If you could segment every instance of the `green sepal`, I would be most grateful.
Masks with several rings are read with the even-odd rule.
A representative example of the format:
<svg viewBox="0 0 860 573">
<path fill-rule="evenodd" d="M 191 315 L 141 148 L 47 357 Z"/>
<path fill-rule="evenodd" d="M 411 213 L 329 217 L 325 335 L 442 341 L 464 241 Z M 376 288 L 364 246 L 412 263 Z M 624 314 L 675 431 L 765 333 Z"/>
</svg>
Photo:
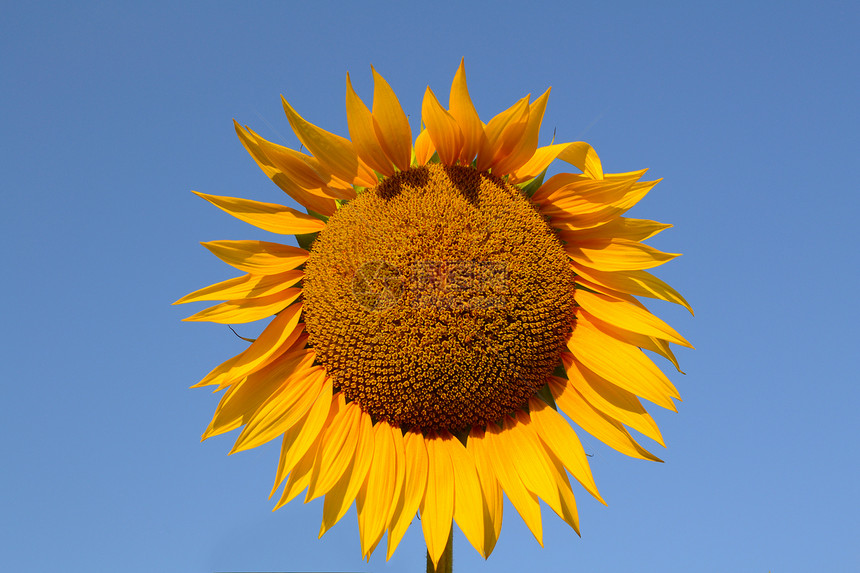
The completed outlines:
<svg viewBox="0 0 860 573">
<path fill-rule="evenodd" d="M 531 198 L 534 194 L 543 184 L 547 169 L 544 169 L 542 172 L 532 179 L 525 183 L 518 185 L 523 192 L 527 197 Z"/>
<path fill-rule="evenodd" d="M 553 376 L 555 376 L 567 380 L 568 378 L 567 373 L 564 367 L 563 363 L 559 363 L 553 372 Z"/>
<path fill-rule="evenodd" d="M 325 222 L 328 222 L 329 217 L 316 212 L 310 209 L 307 209 L 308 214 Z"/>
<path fill-rule="evenodd" d="M 295 235 L 299 246 L 306 251 L 310 251 L 312 245 L 318 236 L 319 232 L 304 234 Z"/>
<path fill-rule="evenodd" d="M 575 289 L 577 290 L 581 290 L 595 294 L 603 294 L 586 286 L 576 283 L 575 285 Z"/>
<path fill-rule="evenodd" d="M 548 384 L 546 384 L 537 391 L 536 395 L 545 402 L 552 408 L 558 412 L 558 409 Z"/>
</svg>

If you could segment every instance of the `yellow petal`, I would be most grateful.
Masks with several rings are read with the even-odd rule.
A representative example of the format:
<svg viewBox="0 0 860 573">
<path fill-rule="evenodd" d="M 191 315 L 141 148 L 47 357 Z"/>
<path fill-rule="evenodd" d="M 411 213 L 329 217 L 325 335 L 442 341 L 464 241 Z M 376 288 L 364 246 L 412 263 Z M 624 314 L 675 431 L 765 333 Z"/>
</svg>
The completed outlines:
<svg viewBox="0 0 860 573">
<path fill-rule="evenodd" d="M 262 147 L 264 140 L 258 137 L 249 130 L 242 127 L 234 121 L 236 132 L 245 148 L 254 159 L 263 172 L 286 193 L 304 207 L 326 216 L 329 216 L 335 212 L 336 206 L 334 199 L 319 196 L 309 192 L 286 173 L 272 161 Z M 274 154 L 272 150 L 268 149 L 270 153 Z"/>
<path fill-rule="evenodd" d="M 397 458 L 394 434 L 402 435 L 399 428 L 392 428 L 387 422 L 379 421 L 373 426 L 372 449 L 372 461 L 363 484 L 359 490 L 356 499 L 356 506 L 362 554 L 367 559 L 384 534 L 393 506 L 397 499 Z"/>
<path fill-rule="evenodd" d="M 240 270 L 255 274 L 276 274 L 297 268 L 307 260 L 309 253 L 303 249 L 277 243 L 249 240 L 243 240 L 235 241 L 224 240 L 200 243 L 223 261 Z"/>
<path fill-rule="evenodd" d="M 449 99 L 449 113 L 457 122 L 463 137 L 463 142 L 460 154 L 460 159 L 463 164 L 469 165 L 477 154 L 485 138 L 483 125 L 474 107 L 468 92 L 463 59 L 460 65 L 452 83 Z"/>
<path fill-rule="evenodd" d="M 186 321 L 204 321 L 223 324 L 237 324 L 250 322 L 273 316 L 297 300 L 302 293 L 302 288 L 287 288 L 280 292 L 262 297 L 231 300 L 205 309 L 184 319 Z"/>
<path fill-rule="evenodd" d="M 291 374 L 297 364 L 295 358 L 315 351 L 306 348 L 307 334 L 302 334 L 291 346 L 265 367 L 240 380 L 229 386 L 219 402 L 212 420 L 203 435 L 202 440 L 229 431 L 245 424 L 250 417 L 281 383 L 284 377 Z"/>
<path fill-rule="evenodd" d="M 546 199 L 532 198 L 540 204 L 539 209 L 541 213 L 552 218 L 550 226 L 567 233 L 562 239 L 570 242 L 590 240 L 595 237 L 580 236 L 573 233 L 592 229 L 615 221 L 644 197 L 657 182 L 637 183 L 635 179 L 617 180 L 608 178 L 600 181 L 582 180 L 576 181 L 557 191 Z M 537 191 L 542 192 L 543 187 Z"/>
<path fill-rule="evenodd" d="M 564 366 L 568 377 L 568 381 L 589 404 L 607 416 L 632 428 L 665 446 L 659 428 L 634 394 L 615 385 L 597 375 L 565 353 L 562 357 Z"/>
<path fill-rule="evenodd" d="M 428 130 L 424 129 L 419 135 L 415 143 L 415 163 L 419 166 L 425 165 L 432 157 L 436 150 L 430 137 Z"/>
<path fill-rule="evenodd" d="M 540 128 L 545 110 L 550 90 L 549 88 L 541 97 L 529 106 L 528 122 L 521 140 L 510 155 L 502 159 L 493 167 L 498 174 L 507 174 L 512 173 L 529 161 L 536 152 Z"/>
<path fill-rule="evenodd" d="M 598 155 L 591 145 L 584 142 L 575 142 L 569 144 L 558 154 L 558 158 L 571 164 L 578 168 L 586 175 L 594 179 L 601 179 L 604 177 L 601 163 Z"/>
<path fill-rule="evenodd" d="M 321 428 L 327 428 L 336 415 L 345 408 L 345 401 L 342 393 L 337 393 L 326 400 L 326 396 L 321 394 L 320 398 L 308 415 L 307 423 L 308 427 L 302 431 L 301 437 L 291 444 L 291 448 L 285 455 L 282 449 L 282 456 L 284 460 L 284 474 L 280 474 L 281 470 L 279 466 L 279 480 L 289 472 L 289 477 L 279 500 L 273 508 L 273 512 L 290 501 L 309 485 L 314 463 L 324 434 Z M 321 413 L 323 420 L 320 424 L 316 418 L 310 418 Z"/>
<path fill-rule="evenodd" d="M 467 443 L 467 449 L 474 460 L 481 485 L 484 505 L 483 510 L 484 534 L 481 555 L 487 558 L 492 553 L 500 533 L 503 515 L 503 501 L 502 490 L 493 470 L 487 454 L 479 441 L 484 438 L 484 429 L 475 426 L 471 431 Z"/>
<path fill-rule="evenodd" d="M 311 408 L 304 414 L 300 420 L 286 431 L 283 436 L 279 462 L 272 490 L 269 497 L 271 497 L 296 464 L 306 453 L 319 436 L 330 411 L 332 402 L 332 379 L 327 379 L 322 389 Z"/>
<path fill-rule="evenodd" d="M 422 108 L 422 117 L 427 126 L 427 130 L 443 164 L 448 165 L 454 165 L 459 158 L 463 142 L 463 137 L 456 120 L 446 111 L 441 106 L 431 89 L 427 87 L 425 93 Z"/>
<path fill-rule="evenodd" d="M 293 499 L 300 493 L 308 487 L 310 481 L 314 459 L 321 439 L 319 435 L 309 449 L 297 462 L 290 473 L 280 498 L 273 508 L 273 512 L 278 509 Z"/>
<path fill-rule="evenodd" d="M 529 415 L 535 426 L 535 432 L 548 451 L 552 452 L 582 486 L 598 500 L 605 503 L 596 486 L 583 448 L 575 432 L 565 420 L 554 410 L 538 398 L 531 398 L 529 404 Z"/>
<path fill-rule="evenodd" d="M 633 241 L 643 241 L 654 236 L 663 230 L 673 227 L 669 224 L 665 224 L 654 221 L 622 217 L 617 217 L 604 224 L 586 229 L 578 229 L 564 232 L 567 237 L 563 240 L 580 241 L 592 239 L 620 238 Z"/>
<path fill-rule="evenodd" d="M 564 246 L 565 251 L 575 262 L 587 267 L 603 271 L 620 271 L 641 270 L 656 267 L 680 255 L 671 253 L 666 253 L 644 244 L 623 239 L 595 240 L 576 243 L 569 243 Z"/>
<path fill-rule="evenodd" d="M 373 117 L 370 111 L 354 91 L 349 75 L 347 75 L 346 107 L 349 133 L 359 157 L 368 164 L 371 168 L 385 176 L 392 176 L 395 172 L 392 164 L 378 141 L 374 128 Z"/>
<path fill-rule="evenodd" d="M 559 408 L 584 430 L 607 445 L 620 452 L 631 457 L 661 462 L 661 460 L 640 446 L 620 423 L 594 408 L 565 380 L 550 376 L 549 383 L 550 389 Z"/>
<path fill-rule="evenodd" d="M 211 285 L 193 292 L 177 300 L 174 304 L 183 304 L 191 302 L 218 300 L 230 300 L 244 298 L 254 298 L 266 296 L 283 290 L 293 285 L 303 278 L 304 274 L 303 270 L 291 270 L 273 275 L 256 275 L 248 274 Z"/>
<path fill-rule="evenodd" d="M 355 402 L 349 402 L 334 418 L 326 430 L 316 458 L 306 500 L 309 501 L 327 493 L 337 483 L 352 461 L 355 455 L 361 418 L 361 409 Z"/>
<path fill-rule="evenodd" d="M 371 180 L 360 172 L 358 158 L 353 145 L 349 140 L 322 129 L 308 122 L 297 113 L 283 97 L 282 102 L 289 121 L 299 140 L 306 146 L 328 171 L 347 182 L 365 186 L 371 186 L 375 184 L 375 177 Z"/>
<path fill-rule="evenodd" d="M 448 454 L 451 459 L 454 472 L 454 519 L 474 548 L 486 558 L 489 555 L 483 555 L 485 534 L 484 509 L 482 490 L 473 458 L 457 438 L 449 440 L 444 440 L 439 443 L 448 450 Z M 492 529 L 492 523 L 488 524 Z"/>
<path fill-rule="evenodd" d="M 412 137 L 408 119 L 390 85 L 372 68 L 374 80 L 374 99 L 372 112 L 377 139 L 391 161 L 399 170 L 404 171 L 409 168 L 412 149 Z"/>
<path fill-rule="evenodd" d="M 546 454 L 552 469 L 550 475 L 556 486 L 560 511 L 556 512 L 561 518 L 573 528 L 577 535 L 581 535 L 580 532 L 578 513 L 575 500 L 566 471 L 562 463 L 552 450 L 546 450 Z"/>
<path fill-rule="evenodd" d="M 237 218 L 270 232 L 289 235 L 313 233 L 320 231 L 325 227 L 325 222 L 315 217 L 278 204 L 260 202 L 230 197 L 215 196 L 194 192 L 198 196 L 202 197 L 221 209 Z"/>
<path fill-rule="evenodd" d="M 340 478 L 326 494 L 323 511 L 323 518 L 319 535 L 320 537 L 343 517 L 356 498 L 361 487 L 364 482 L 371 463 L 374 450 L 370 415 L 360 411 L 360 408 L 356 405 L 358 411 L 356 435 L 357 442 L 355 451 L 350 454 L 346 461 L 347 465 Z M 311 484 L 315 483 L 313 475 Z"/>
<path fill-rule="evenodd" d="M 636 344 L 640 347 L 640 348 L 650 350 L 660 355 L 670 361 L 680 373 L 685 374 L 680 368 L 678 361 L 671 349 L 668 342 L 654 337 L 645 337 L 647 341 L 643 340 Z"/>
<path fill-rule="evenodd" d="M 486 137 L 483 141 L 477 157 L 477 168 L 481 171 L 494 167 L 498 162 L 511 154 L 519 143 L 527 126 L 529 114 L 528 95 L 520 100 L 510 108 L 494 117 L 487 125 L 484 130 Z"/>
<path fill-rule="evenodd" d="M 563 519 L 574 529 L 578 528 L 575 505 L 573 511 L 567 506 L 565 498 L 560 492 L 557 482 L 554 478 L 555 469 L 534 429 L 528 414 L 518 409 L 515 419 L 510 416 L 504 418 L 505 428 L 499 439 L 504 441 L 512 463 L 527 489 L 542 499 Z"/>
<path fill-rule="evenodd" d="M 536 495 L 528 490 L 516 469 L 510 463 L 511 459 L 515 454 L 510 445 L 502 436 L 503 432 L 495 423 L 489 423 L 484 437 L 478 438 L 476 450 L 477 455 L 487 457 L 495 474 L 505 493 L 535 537 L 542 546 L 542 526 L 539 502 Z"/>
<path fill-rule="evenodd" d="M 293 372 L 249 418 L 243 430 L 237 439 L 231 453 L 251 449 L 281 436 L 302 418 L 320 395 L 323 389 L 326 371 L 320 366 L 310 368 L 316 355 L 311 353 L 306 357 L 299 358 Z"/>
<path fill-rule="evenodd" d="M 271 363 L 303 333 L 303 327 L 299 328 L 299 320 L 302 307 L 301 303 L 295 303 L 277 315 L 250 346 L 240 354 L 223 363 L 214 369 L 200 382 L 193 387 L 200 387 L 210 385 L 217 385 L 219 390 L 233 382 L 241 379 Z"/>
<path fill-rule="evenodd" d="M 404 448 L 405 470 L 404 485 L 396 507 L 391 519 L 388 531 L 387 560 L 391 557 L 415 515 L 424 497 L 428 482 L 428 456 L 424 438 L 420 431 L 410 430 L 404 436 Z"/>
<path fill-rule="evenodd" d="M 585 315 L 579 315 L 567 346 L 575 359 L 599 376 L 622 388 L 668 409 L 677 410 L 671 398 L 678 398 L 677 392 L 665 376 L 642 351 L 635 347 L 620 341 L 605 333 L 587 319 Z"/>
<path fill-rule="evenodd" d="M 451 459 L 446 447 L 439 442 L 454 439 L 451 435 L 446 432 L 438 437 L 432 433 L 427 435 L 426 444 L 429 464 L 427 485 L 421 507 L 421 522 L 427 547 L 428 556 L 437 566 L 450 536 L 454 509 L 454 471 Z"/>
<path fill-rule="evenodd" d="M 336 177 L 313 156 L 270 142 L 246 126 L 245 131 L 253 137 L 256 143 L 275 168 L 280 171 L 294 184 L 304 192 L 327 199 L 350 199 L 355 197 L 355 192 L 351 185 Z"/>
<path fill-rule="evenodd" d="M 608 272 L 577 264 L 574 265 L 576 273 L 590 281 L 614 290 L 624 293 L 658 299 L 682 305 L 693 313 L 691 306 L 679 293 L 663 281 L 647 272 L 638 270 L 614 272 Z"/>
<path fill-rule="evenodd" d="M 633 332 L 666 340 L 683 346 L 692 347 L 685 339 L 667 324 L 646 310 L 630 303 L 603 294 L 593 293 L 581 289 L 576 292 L 576 302 L 591 316 L 601 321 Z"/>
<path fill-rule="evenodd" d="M 582 175 L 564 173 L 553 176 L 542 185 L 532 196 L 532 200 L 540 204 L 541 211 L 551 216 L 582 217 L 603 211 L 611 207 L 615 216 L 636 204 L 653 186 L 641 190 L 636 184 L 644 171 L 642 171 L 600 180 L 593 180 Z M 609 223 L 608 219 L 598 224 Z"/>
</svg>

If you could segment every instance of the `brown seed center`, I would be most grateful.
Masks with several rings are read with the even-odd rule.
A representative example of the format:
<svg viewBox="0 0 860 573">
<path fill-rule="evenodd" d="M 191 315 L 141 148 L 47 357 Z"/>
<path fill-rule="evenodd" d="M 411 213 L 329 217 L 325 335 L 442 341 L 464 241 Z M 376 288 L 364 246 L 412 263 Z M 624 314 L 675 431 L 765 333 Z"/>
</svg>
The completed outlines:
<svg viewBox="0 0 860 573">
<path fill-rule="evenodd" d="M 491 175 L 470 168 L 433 164 L 401 172 L 367 191 L 334 214 L 313 245 L 305 268 L 304 309 L 309 341 L 339 390 L 373 416 L 399 427 L 457 431 L 496 420 L 524 405 L 554 368 L 571 330 L 573 315 L 573 274 L 559 240 L 516 188 Z"/>
</svg>

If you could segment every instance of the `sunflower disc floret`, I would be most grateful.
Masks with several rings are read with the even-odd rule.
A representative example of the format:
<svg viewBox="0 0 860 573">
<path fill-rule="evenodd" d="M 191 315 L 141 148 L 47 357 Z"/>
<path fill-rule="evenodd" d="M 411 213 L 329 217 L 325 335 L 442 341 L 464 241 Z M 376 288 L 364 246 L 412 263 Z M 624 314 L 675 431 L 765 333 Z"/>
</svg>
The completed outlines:
<svg viewBox="0 0 860 573">
<path fill-rule="evenodd" d="M 517 189 L 492 176 L 469 167 L 432 164 L 403 171 L 364 193 L 333 215 L 314 244 L 305 267 L 304 312 L 309 341 L 337 388 L 373 417 L 405 429 L 461 431 L 497 420 L 525 405 L 555 368 L 572 329 L 574 274 L 558 238 Z"/>
</svg>

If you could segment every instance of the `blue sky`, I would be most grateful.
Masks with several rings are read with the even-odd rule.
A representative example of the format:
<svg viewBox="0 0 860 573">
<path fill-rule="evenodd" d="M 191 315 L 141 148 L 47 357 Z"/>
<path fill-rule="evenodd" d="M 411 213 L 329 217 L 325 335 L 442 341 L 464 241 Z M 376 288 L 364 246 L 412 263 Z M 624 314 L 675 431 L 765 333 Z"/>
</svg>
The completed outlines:
<svg viewBox="0 0 860 573">
<path fill-rule="evenodd" d="M 661 465 L 628 458 L 583 435 L 607 508 L 577 489 L 582 539 L 544 507 L 545 548 L 539 547 L 509 504 L 498 548 L 486 564 L 458 532 L 455 538 L 455 571 L 497 572 L 522 570 L 758 572 L 853 571 L 860 569 L 857 545 L 858 387 L 856 340 L 858 263 L 857 186 L 860 10 L 851 2 L 533 2 L 438 2 L 74 3 L 5 3 L 0 26 L 3 191 L 0 229 L 6 249 L 2 340 L 4 461 L 0 479 L 0 562 L 11 571 L 423 571 L 423 541 L 417 521 L 389 563 L 382 552 L 362 563 L 354 512 L 318 541 L 322 503 L 293 503 L 273 513 L 267 496 L 277 461 L 276 444 L 228 457 L 230 436 L 198 443 L 218 398 L 190 385 L 245 344 L 222 326 L 179 321 L 193 310 L 169 305 L 185 293 L 233 274 L 198 244 L 199 240 L 267 238 L 193 196 L 190 190 L 276 202 L 286 198 L 257 168 L 233 134 L 233 117 L 275 142 L 297 145 L 280 107 L 281 93 L 309 120 L 345 136 L 344 81 L 348 71 L 360 96 L 371 98 L 371 63 L 388 79 L 414 122 L 426 85 L 445 95 L 461 57 L 465 57 L 471 93 L 481 117 L 490 117 L 526 94 L 552 89 L 542 137 L 591 142 L 610 172 L 645 168 L 663 180 L 631 214 L 675 224 L 650 244 L 685 255 L 657 271 L 690 300 L 697 316 L 666 304 L 649 305 L 698 347 L 678 354 L 687 376 L 672 375 L 684 398 L 676 414 L 653 408 L 668 446 Z"/>
</svg>

